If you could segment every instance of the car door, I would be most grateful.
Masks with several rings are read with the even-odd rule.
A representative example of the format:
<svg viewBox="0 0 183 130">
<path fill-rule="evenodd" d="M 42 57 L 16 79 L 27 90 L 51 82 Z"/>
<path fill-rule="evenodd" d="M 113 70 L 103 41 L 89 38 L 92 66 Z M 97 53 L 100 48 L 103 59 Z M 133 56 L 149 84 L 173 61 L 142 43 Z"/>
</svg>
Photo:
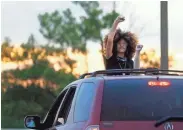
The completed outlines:
<svg viewBox="0 0 183 130">
<path fill-rule="evenodd" d="M 76 88 L 77 87 L 72 86 L 67 92 L 63 100 L 64 100 L 61 104 L 61 106 L 59 110 L 59 112 L 57 112 L 57 116 L 55 117 L 55 121 L 53 127 L 48 130 L 81 130 L 85 129 L 87 122 L 89 119 L 91 115 L 91 111 L 93 102 L 95 96 L 96 86 L 95 87 L 94 83 L 88 82 L 86 83 L 82 83 L 81 86 Z M 59 121 L 62 122 L 63 120 L 62 118 L 64 118 L 64 122 L 63 124 L 61 123 L 59 125 Z"/>
<path fill-rule="evenodd" d="M 59 95 L 56 99 L 53 104 L 50 108 L 43 121 L 42 122 L 42 127 L 39 129 L 44 129 L 44 130 L 46 129 L 47 130 L 51 128 L 52 128 L 56 115 L 61 103 L 63 102 L 65 96 L 69 89 L 67 86 Z"/>
<path fill-rule="evenodd" d="M 75 95 L 76 88 L 75 86 L 71 86 L 66 93 L 62 101 L 56 114 L 55 117 L 53 124 L 54 125 L 50 128 L 48 129 L 51 130 L 69 130 L 70 128 L 69 129 L 69 124 L 67 124 L 67 121 L 68 117 L 71 107 L 73 99 Z"/>
</svg>

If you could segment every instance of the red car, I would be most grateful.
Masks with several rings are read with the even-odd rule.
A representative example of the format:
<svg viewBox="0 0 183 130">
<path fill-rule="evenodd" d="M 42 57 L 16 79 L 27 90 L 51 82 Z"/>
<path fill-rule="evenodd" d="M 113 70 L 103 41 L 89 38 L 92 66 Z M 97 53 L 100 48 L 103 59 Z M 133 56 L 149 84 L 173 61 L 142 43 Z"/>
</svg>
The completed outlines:
<svg viewBox="0 0 183 130">
<path fill-rule="evenodd" d="M 47 114 L 44 120 L 40 122 L 40 116 L 27 116 L 25 119 L 25 126 L 30 129 L 67 130 L 183 130 L 183 75 L 183 71 L 159 70 L 139 69 L 141 70 L 117 70 L 97 71 L 93 73 L 84 74 L 80 79 L 69 84 L 59 95 Z M 128 73 L 128 75 L 124 75 L 121 73 Z"/>
</svg>

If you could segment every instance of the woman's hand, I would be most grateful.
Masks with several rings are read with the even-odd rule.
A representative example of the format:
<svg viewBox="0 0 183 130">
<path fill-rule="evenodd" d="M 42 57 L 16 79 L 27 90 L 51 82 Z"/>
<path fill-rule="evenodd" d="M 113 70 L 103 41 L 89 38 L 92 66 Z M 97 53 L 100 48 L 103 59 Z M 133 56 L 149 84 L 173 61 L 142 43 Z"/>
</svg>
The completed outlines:
<svg viewBox="0 0 183 130">
<path fill-rule="evenodd" d="M 124 21 L 126 19 L 122 16 L 118 16 L 115 20 L 113 24 L 112 29 L 109 33 L 108 36 L 108 40 L 113 41 L 114 36 L 117 30 L 116 30 L 119 23 Z"/>
<path fill-rule="evenodd" d="M 118 16 L 113 23 L 112 27 L 112 31 L 115 31 L 116 30 L 119 23 L 125 21 L 125 17 L 121 16 Z"/>
<path fill-rule="evenodd" d="M 143 45 L 142 44 L 138 44 L 136 47 L 136 52 L 140 53 L 141 49 L 142 51 Z"/>
<path fill-rule="evenodd" d="M 114 23 L 118 23 L 117 24 L 124 21 L 125 19 L 125 17 L 123 16 L 118 16 L 114 22 Z"/>
</svg>

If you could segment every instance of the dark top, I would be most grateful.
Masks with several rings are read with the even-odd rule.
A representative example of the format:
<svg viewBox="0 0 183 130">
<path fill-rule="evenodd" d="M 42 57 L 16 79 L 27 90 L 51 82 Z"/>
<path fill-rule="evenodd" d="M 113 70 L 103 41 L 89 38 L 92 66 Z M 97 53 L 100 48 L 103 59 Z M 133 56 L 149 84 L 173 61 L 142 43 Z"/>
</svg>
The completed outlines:
<svg viewBox="0 0 183 130">
<path fill-rule="evenodd" d="M 108 59 L 106 59 L 106 69 L 133 69 L 134 64 L 133 60 L 129 59 L 125 59 L 127 60 L 125 61 L 122 59 L 118 58 L 114 56 L 112 56 Z"/>
</svg>

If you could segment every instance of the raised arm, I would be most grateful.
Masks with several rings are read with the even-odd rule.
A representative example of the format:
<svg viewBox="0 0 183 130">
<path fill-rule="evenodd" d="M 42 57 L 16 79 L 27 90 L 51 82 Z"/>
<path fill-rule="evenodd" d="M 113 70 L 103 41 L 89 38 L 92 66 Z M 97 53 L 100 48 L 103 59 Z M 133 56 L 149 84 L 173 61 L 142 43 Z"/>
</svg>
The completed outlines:
<svg viewBox="0 0 183 130">
<path fill-rule="evenodd" d="M 138 44 L 136 48 L 136 50 L 134 60 L 134 69 L 140 69 L 140 51 L 142 50 L 143 46 L 144 45 Z"/>
<path fill-rule="evenodd" d="M 117 27 L 119 23 L 124 21 L 126 19 L 124 17 L 120 16 L 118 16 L 114 22 L 112 26 L 111 30 L 105 39 L 104 42 L 106 50 L 106 54 L 105 55 L 108 60 L 113 54 L 112 52 L 113 48 L 113 41 L 116 31 Z"/>
</svg>

